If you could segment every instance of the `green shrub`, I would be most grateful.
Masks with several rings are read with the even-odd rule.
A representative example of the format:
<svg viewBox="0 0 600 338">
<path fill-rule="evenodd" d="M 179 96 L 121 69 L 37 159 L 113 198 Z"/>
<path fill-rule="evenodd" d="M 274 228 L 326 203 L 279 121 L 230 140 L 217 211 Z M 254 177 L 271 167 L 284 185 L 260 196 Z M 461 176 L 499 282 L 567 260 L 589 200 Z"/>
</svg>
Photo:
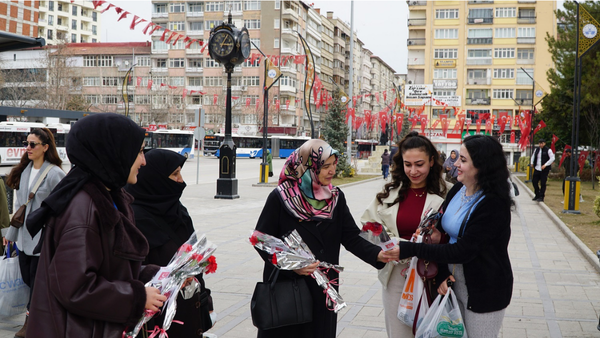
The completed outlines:
<svg viewBox="0 0 600 338">
<path fill-rule="evenodd" d="M 595 200 L 594 203 L 593 210 L 598 217 L 600 217 L 600 195 L 598 195 Z"/>
<path fill-rule="evenodd" d="M 527 169 L 526 169 L 530 163 L 530 157 L 528 156 L 521 156 L 519 159 L 519 163 L 520 171 L 525 172 L 526 172 Z"/>
</svg>

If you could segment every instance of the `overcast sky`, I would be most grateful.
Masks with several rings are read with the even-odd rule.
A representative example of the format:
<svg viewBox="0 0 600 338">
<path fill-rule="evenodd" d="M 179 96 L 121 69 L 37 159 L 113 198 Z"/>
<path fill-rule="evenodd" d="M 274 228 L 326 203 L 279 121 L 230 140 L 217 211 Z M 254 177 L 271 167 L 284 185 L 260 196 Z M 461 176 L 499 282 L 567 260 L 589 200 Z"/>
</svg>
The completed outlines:
<svg viewBox="0 0 600 338">
<path fill-rule="evenodd" d="M 354 29 L 365 46 L 394 69 L 396 73 L 406 74 L 407 53 L 406 42 L 408 32 L 407 25 L 407 19 L 408 7 L 406 1 L 394 0 L 382 1 L 364 0 L 355 0 L 354 5 Z M 132 16 L 117 22 L 118 15 L 112 9 L 102 14 L 102 23 L 101 42 L 149 41 L 150 37 L 141 33 L 144 27 L 143 23 L 137 26 L 135 30 L 129 30 Z M 314 1 L 314 8 L 320 8 L 322 16 L 326 16 L 326 11 L 333 11 L 335 16 L 349 23 L 351 19 L 351 1 L 333 1 Z M 124 1 L 110 0 L 106 3 L 110 3 L 147 20 L 151 20 L 152 9 L 150 0 L 134 0 Z"/>
</svg>

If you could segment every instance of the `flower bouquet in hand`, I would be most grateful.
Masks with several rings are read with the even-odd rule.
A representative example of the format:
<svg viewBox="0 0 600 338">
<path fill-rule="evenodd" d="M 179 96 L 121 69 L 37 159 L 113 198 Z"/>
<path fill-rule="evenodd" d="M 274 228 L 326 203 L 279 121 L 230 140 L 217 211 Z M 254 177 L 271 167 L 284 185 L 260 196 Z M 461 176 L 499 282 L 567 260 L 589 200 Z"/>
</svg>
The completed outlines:
<svg viewBox="0 0 600 338">
<path fill-rule="evenodd" d="M 175 315 L 177 307 L 176 301 L 178 293 L 188 278 L 193 277 L 204 272 L 208 274 L 216 271 L 217 266 L 215 257 L 211 255 L 216 249 L 216 245 L 207 240 L 205 235 L 198 237 L 194 232 L 185 244 L 181 246 L 175 254 L 167 266 L 161 268 L 153 278 L 144 286 L 157 288 L 168 299 L 163 303 L 162 312 L 165 313 L 162 328 L 155 328 L 154 332 L 161 338 L 167 337 L 166 331 L 169 329 Z M 158 312 L 146 310 L 143 316 L 133 330 L 128 332 L 124 332 L 124 337 L 129 338 L 133 338 L 137 336 L 144 325 Z"/>
<path fill-rule="evenodd" d="M 388 233 L 384 230 L 382 224 L 375 222 L 366 222 L 363 226 L 361 231 L 360 236 L 372 243 L 379 246 L 382 250 L 387 251 L 391 250 L 398 244 L 396 239 L 391 239 Z"/>
<path fill-rule="evenodd" d="M 419 235 L 431 234 L 433 230 L 439 220 L 442 216 L 444 212 L 439 212 L 431 208 L 429 208 L 425 213 L 422 220 L 417 228 L 416 234 Z"/>
<path fill-rule="evenodd" d="M 318 261 L 296 230 L 294 230 L 282 239 L 254 230 L 250 238 L 250 243 L 255 247 L 272 255 L 271 263 L 281 270 L 294 270 L 303 268 L 315 263 Z M 314 278 L 318 285 L 322 287 L 327 296 L 327 308 L 337 313 L 347 305 L 342 298 L 332 286 L 335 281 L 330 281 L 326 273 L 327 270 L 333 269 L 339 273 L 343 271 L 343 267 L 325 262 L 319 262 L 319 268 L 310 275 Z"/>
</svg>

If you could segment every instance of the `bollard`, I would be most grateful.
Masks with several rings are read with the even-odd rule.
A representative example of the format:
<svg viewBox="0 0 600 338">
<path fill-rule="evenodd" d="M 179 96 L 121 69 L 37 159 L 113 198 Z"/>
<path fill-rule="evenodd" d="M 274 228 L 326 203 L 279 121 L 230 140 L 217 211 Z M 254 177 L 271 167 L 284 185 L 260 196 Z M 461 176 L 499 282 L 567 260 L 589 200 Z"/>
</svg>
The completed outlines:
<svg viewBox="0 0 600 338">
<path fill-rule="evenodd" d="M 516 161 L 515 164 L 515 172 L 519 172 L 519 161 Z"/>
<path fill-rule="evenodd" d="M 259 183 L 268 183 L 268 176 L 269 168 L 268 164 L 265 163 L 261 163 L 260 167 L 259 178 L 260 178 Z"/>
<path fill-rule="evenodd" d="M 567 177 L 565 181 L 564 209 L 562 213 L 580 214 L 579 207 L 580 185 L 581 182 L 579 177 Z"/>
</svg>

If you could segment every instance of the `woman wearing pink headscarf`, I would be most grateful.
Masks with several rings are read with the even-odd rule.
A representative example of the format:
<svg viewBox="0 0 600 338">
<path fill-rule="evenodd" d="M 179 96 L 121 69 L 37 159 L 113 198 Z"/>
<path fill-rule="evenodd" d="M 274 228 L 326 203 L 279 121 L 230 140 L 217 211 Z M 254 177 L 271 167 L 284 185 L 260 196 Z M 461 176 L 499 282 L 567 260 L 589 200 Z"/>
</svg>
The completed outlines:
<svg viewBox="0 0 600 338">
<path fill-rule="evenodd" d="M 312 139 L 293 152 L 288 159 L 280 175 L 278 186 L 269 196 L 256 226 L 256 230 L 281 238 L 292 230 L 296 230 L 318 260 L 338 265 L 341 245 L 362 260 L 379 269 L 383 268 L 387 262 L 397 259 L 399 253 L 395 250 L 384 252 L 377 246 L 370 243 L 359 236 L 360 232 L 348 208 L 344 195 L 340 189 L 331 185 L 331 179 L 335 176 L 338 157 L 338 152 L 322 140 Z M 318 268 L 316 263 L 305 268 L 292 271 L 280 271 L 278 280 L 305 278 L 313 299 L 313 322 L 268 330 L 258 330 L 258 337 L 305 337 L 309 338 L 328 337 L 335 338 L 336 331 L 337 315 L 326 308 L 326 297 L 321 287 L 309 276 Z M 265 261 L 263 280 L 267 281 L 274 268 L 269 255 L 259 252 Z M 338 273 L 332 269 L 326 272 L 330 280 L 338 279 Z"/>
</svg>

